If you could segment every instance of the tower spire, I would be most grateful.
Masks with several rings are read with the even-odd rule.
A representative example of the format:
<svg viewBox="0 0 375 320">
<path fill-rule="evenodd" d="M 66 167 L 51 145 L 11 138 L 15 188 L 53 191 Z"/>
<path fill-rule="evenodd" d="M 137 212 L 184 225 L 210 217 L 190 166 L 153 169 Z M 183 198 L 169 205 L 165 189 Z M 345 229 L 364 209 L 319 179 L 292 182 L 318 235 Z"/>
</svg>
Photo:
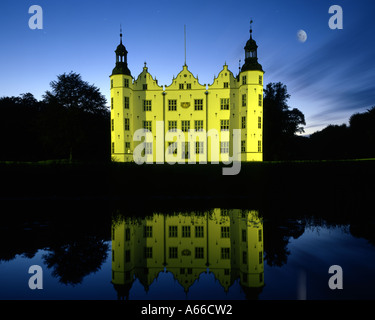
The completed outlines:
<svg viewBox="0 0 375 320">
<path fill-rule="evenodd" d="M 184 25 L 184 51 L 185 55 L 184 66 L 186 66 L 186 25 Z"/>
<path fill-rule="evenodd" d="M 252 25 L 253 21 L 251 18 L 250 25 L 250 39 L 252 39 Z"/>
<path fill-rule="evenodd" d="M 122 44 L 122 26 L 120 23 L 120 44 Z"/>
</svg>

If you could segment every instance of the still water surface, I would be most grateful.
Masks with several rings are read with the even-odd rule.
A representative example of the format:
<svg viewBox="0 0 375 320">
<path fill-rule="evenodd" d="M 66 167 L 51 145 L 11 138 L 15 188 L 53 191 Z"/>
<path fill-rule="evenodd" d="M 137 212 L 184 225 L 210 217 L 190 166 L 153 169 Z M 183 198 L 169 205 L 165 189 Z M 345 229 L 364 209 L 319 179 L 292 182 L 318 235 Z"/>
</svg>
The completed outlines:
<svg viewBox="0 0 375 320">
<path fill-rule="evenodd" d="M 50 217 L 30 216 L 20 219 L 0 222 L 1 241 L 0 250 L 0 299 L 128 299 L 132 300 L 153 299 L 163 300 L 184 299 L 223 299 L 227 300 L 264 299 L 374 299 L 375 277 L 375 243 L 372 231 L 374 220 L 368 220 L 343 223 L 310 216 L 296 217 L 269 217 L 254 209 L 227 209 L 214 208 L 204 211 L 189 210 L 164 213 L 160 211 L 138 217 L 112 209 L 112 215 L 96 216 L 92 219 L 86 218 L 76 221 L 74 217 L 65 220 L 60 216 Z M 343 290 L 331 290 L 327 284 L 331 275 L 327 272 L 331 265 L 339 265 L 343 271 Z M 31 275 L 28 271 L 31 265 L 40 265 L 43 271 L 43 290 L 31 290 L 28 285 Z"/>
</svg>

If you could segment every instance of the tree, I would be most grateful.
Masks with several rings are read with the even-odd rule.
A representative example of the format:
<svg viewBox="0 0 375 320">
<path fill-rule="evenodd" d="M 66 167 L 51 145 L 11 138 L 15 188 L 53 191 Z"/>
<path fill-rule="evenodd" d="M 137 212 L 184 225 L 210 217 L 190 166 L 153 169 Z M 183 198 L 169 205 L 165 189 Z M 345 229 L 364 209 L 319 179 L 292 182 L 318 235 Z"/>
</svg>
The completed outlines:
<svg viewBox="0 0 375 320">
<path fill-rule="evenodd" d="M 304 133 L 303 125 L 306 125 L 304 114 L 297 108 L 292 109 L 288 106 L 287 101 L 290 97 L 287 91 L 287 87 L 279 82 L 277 83 L 269 83 L 264 90 L 264 106 L 263 110 L 264 124 L 263 136 L 264 140 L 264 160 L 283 160 L 292 159 L 298 157 L 298 151 L 294 147 L 297 133 Z"/>
</svg>

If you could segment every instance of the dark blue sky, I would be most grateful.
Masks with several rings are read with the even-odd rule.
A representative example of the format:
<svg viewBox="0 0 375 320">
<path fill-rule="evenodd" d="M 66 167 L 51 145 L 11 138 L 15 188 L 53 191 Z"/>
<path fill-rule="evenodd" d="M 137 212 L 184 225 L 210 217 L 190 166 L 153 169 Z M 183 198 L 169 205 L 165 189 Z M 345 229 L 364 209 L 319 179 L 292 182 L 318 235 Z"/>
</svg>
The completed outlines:
<svg viewBox="0 0 375 320">
<path fill-rule="evenodd" d="M 115 64 L 114 51 L 119 42 L 119 25 L 123 27 L 124 43 L 128 51 L 128 63 L 133 76 L 137 77 L 146 61 L 151 74 L 158 79 L 160 85 L 170 85 L 173 76 L 178 74 L 184 62 L 184 23 L 187 29 L 187 64 L 191 72 L 199 77 L 200 83 L 211 84 L 226 62 L 233 73 L 237 75 L 239 59 L 244 60 L 244 46 L 249 37 L 249 20 L 253 19 L 254 37 L 258 44 L 259 61 L 265 70 L 265 84 L 279 81 L 287 85 L 291 97 L 289 105 L 300 109 L 306 116 L 306 133 L 317 131 L 329 124 L 345 124 L 353 113 L 362 112 L 375 105 L 375 23 L 373 17 L 375 10 L 375 2 L 371 0 L 317 0 L 211 1 L 200 0 L 146 1 L 111 0 L 107 1 L 81 0 L 47 1 L 1 0 L 0 96 L 17 96 L 22 93 L 31 92 L 38 100 L 49 87 L 49 83 L 62 73 L 73 71 L 81 74 L 83 79 L 99 87 L 102 93 L 109 99 L 109 76 Z M 40 5 L 43 10 L 43 30 L 31 30 L 27 24 L 31 16 L 28 12 L 30 5 Z M 331 16 L 328 12 L 330 5 L 340 5 L 343 10 L 343 30 L 331 30 L 327 24 Z M 307 41 L 302 43 L 297 40 L 296 34 L 301 28 L 307 32 Z"/>
</svg>

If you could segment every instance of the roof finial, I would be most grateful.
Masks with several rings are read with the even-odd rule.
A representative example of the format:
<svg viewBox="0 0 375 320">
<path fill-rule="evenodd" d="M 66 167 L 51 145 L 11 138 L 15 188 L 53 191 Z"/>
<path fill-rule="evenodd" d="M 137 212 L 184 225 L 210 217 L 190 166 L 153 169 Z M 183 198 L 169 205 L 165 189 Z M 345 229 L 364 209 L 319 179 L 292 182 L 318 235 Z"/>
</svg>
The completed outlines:
<svg viewBox="0 0 375 320">
<path fill-rule="evenodd" d="M 120 42 L 122 45 L 122 26 L 120 23 Z"/>
<path fill-rule="evenodd" d="M 250 25 L 250 37 L 252 40 L 252 25 L 253 21 L 251 18 Z"/>
</svg>

